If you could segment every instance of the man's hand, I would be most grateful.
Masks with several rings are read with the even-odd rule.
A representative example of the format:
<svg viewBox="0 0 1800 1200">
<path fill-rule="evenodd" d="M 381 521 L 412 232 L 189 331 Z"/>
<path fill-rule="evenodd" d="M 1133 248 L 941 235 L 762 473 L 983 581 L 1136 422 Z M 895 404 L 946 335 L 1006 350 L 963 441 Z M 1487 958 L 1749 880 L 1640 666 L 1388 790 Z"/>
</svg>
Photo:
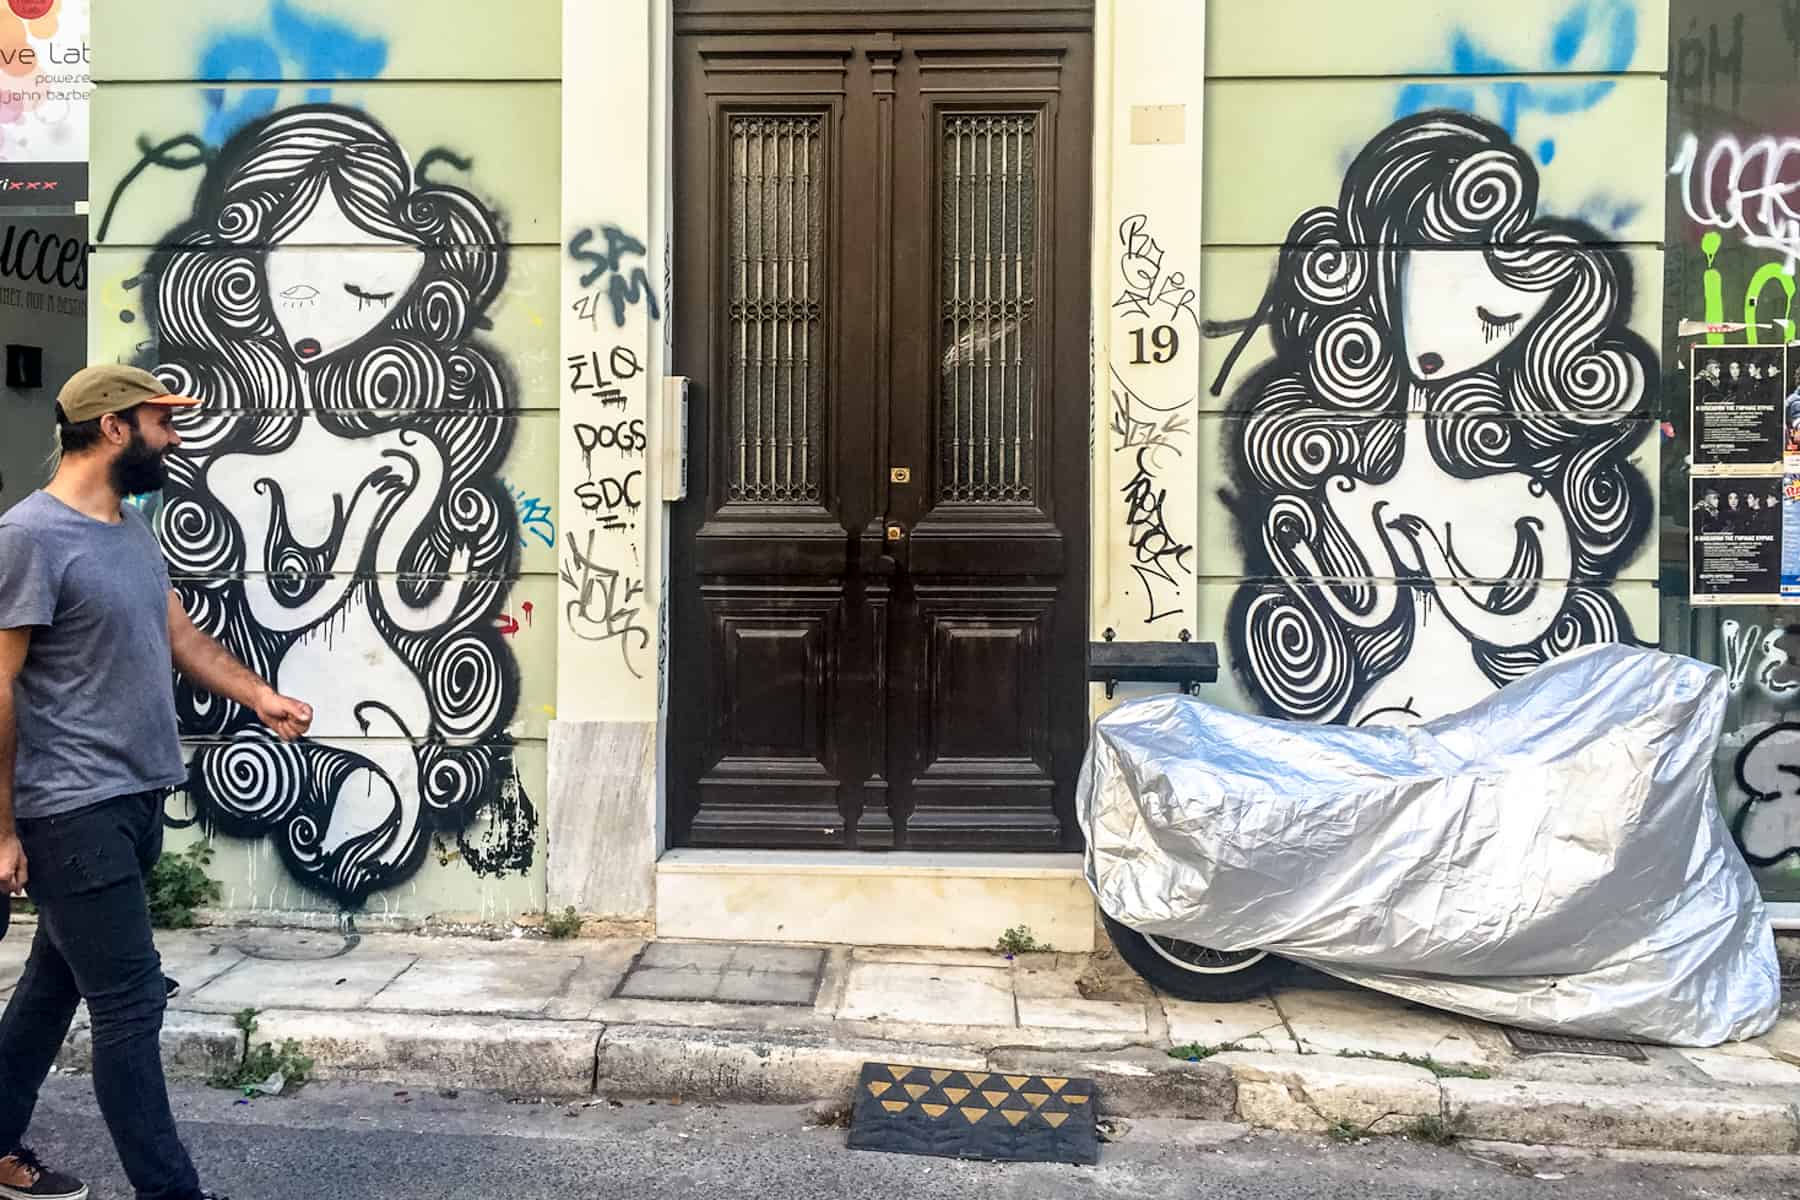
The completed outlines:
<svg viewBox="0 0 1800 1200">
<path fill-rule="evenodd" d="M 280 694 L 229 653 L 223 646 L 195 627 L 182 606 L 178 594 L 171 589 L 168 599 L 168 625 L 173 665 L 193 683 L 255 712 L 261 721 L 286 742 L 305 736 L 314 715 L 311 706 Z"/>
<path fill-rule="evenodd" d="M 303 736 L 309 728 L 313 717 L 313 711 L 310 705 L 275 692 L 272 688 L 266 688 L 258 696 L 255 706 L 257 717 L 284 741 L 293 741 Z"/>
<path fill-rule="evenodd" d="M 28 882 L 27 861 L 21 844 L 16 834 L 0 834 L 0 895 L 22 894 Z"/>
</svg>

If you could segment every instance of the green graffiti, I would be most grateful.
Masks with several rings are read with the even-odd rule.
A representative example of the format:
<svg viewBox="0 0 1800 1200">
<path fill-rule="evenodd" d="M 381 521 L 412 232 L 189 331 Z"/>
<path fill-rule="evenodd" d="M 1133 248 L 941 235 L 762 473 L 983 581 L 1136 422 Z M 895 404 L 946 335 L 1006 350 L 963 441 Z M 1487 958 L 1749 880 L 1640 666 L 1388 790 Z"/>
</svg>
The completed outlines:
<svg viewBox="0 0 1800 1200">
<path fill-rule="evenodd" d="M 1786 306 L 1782 318 L 1776 319 L 1782 327 L 1781 342 L 1785 343 L 1792 335 L 1793 326 L 1791 319 L 1796 290 L 1796 280 L 1777 262 L 1764 265 L 1752 278 L 1747 289 L 1745 301 L 1746 344 L 1758 345 L 1758 301 L 1764 287 L 1771 281 L 1778 282 L 1786 297 Z"/>
<path fill-rule="evenodd" d="M 1780 318 L 1770 318 L 1771 322 L 1781 325 L 1782 343 L 1794 339 L 1795 325 L 1792 318 L 1797 288 L 1795 276 L 1778 263 L 1771 262 L 1764 265 L 1752 276 L 1745 293 L 1744 303 L 1745 343 L 1751 345 L 1759 344 L 1759 300 L 1768 283 L 1776 282 L 1785 294 L 1786 305 Z M 1722 237 L 1717 231 L 1709 231 L 1702 237 L 1700 245 L 1706 261 L 1706 269 L 1703 276 L 1704 320 L 1710 326 L 1720 326 L 1726 322 L 1723 277 L 1715 262 L 1722 245 Z M 1724 345 L 1727 336 L 1722 332 L 1708 332 L 1705 339 L 1709 345 Z"/>
<path fill-rule="evenodd" d="M 1706 324 L 1716 326 L 1724 323 L 1724 310 L 1722 277 L 1714 263 L 1722 242 L 1722 236 L 1713 230 L 1702 237 L 1701 246 L 1707 265 L 1703 280 Z M 1711 345 L 1723 344 L 1725 339 L 1723 333 L 1707 333 L 1707 342 Z"/>
</svg>

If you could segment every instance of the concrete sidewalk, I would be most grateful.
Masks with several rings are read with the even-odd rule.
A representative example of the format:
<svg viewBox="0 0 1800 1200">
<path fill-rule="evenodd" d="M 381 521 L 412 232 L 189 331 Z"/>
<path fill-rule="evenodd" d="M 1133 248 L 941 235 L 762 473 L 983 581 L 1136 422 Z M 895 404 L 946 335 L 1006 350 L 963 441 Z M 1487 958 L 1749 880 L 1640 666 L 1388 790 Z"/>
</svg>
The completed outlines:
<svg viewBox="0 0 1800 1200">
<path fill-rule="evenodd" d="M 1644 1060 L 1520 1054 L 1501 1029 L 1308 976 L 1262 1000 L 1228 1005 L 1191 1004 L 1155 995 L 1111 954 L 1006 956 L 981 952 L 520 937 L 508 940 L 219 928 L 160 935 L 166 973 L 183 984 L 165 1026 L 165 1057 L 173 1075 L 204 1075 L 240 1054 L 233 1013 L 258 1009 L 258 1042 L 295 1039 L 315 1061 L 316 1078 L 390 1082 L 414 1088 L 474 1088 L 537 1096 L 607 1095 L 773 1103 L 846 1102 L 863 1061 L 1095 1077 L 1109 1113 L 1242 1121 L 1263 1127 L 1339 1134 L 1438 1133 L 1498 1141 L 1736 1153 L 1800 1153 L 1800 1003 L 1789 1004 L 1776 1031 L 1754 1043 L 1703 1051 L 1644 1047 Z M 0 944 L 0 1000 L 9 995 L 29 944 L 29 923 Z M 82 1070 L 89 1057 L 84 1017 L 63 1051 L 64 1068 Z"/>
</svg>

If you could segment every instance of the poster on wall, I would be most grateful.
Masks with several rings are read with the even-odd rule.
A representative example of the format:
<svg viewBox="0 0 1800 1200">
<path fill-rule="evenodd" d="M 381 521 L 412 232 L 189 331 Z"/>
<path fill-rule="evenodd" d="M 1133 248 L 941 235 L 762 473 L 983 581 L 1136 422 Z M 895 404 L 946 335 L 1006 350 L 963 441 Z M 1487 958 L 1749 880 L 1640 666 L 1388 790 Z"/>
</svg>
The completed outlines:
<svg viewBox="0 0 1800 1200">
<path fill-rule="evenodd" d="M 1800 474 L 1784 474 L 1782 482 L 1781 569 L 1780 591 L 1782 600 L 1800 602 Z"/>
<path fill-rule="evenodd" d="M 1788 385 L 1800 359 L 1783 346 L 1695 346 L 1691 353 L 1693 456 L 1689 494 L 1690 598 L 1695 605 L 1800 603 L 1800 380 Z"/>
<path fill-rule="evenodd" d="M 1786 438 L 1784 414 L 1784 347 L 1755 346 L 1706 346 L 1693 348 L 1692 399 L 1693 467 L 1694 472 L 1742 472 L 1759 474 L 1780 471 Z"/>
<path fill-rule="evenodd" d="M 88 137 L 91 84 L 88 39 L 89 0 L 0 0 L 0 207 L 70 205 L 88 198 Z"/>
<path fill-rule="evenodd" d="M 1691 517 L 1691 589 L 1694 603 L 1772 603 L 1780 599 L 1785 564 L 1784 543 L 1783 480 L 1780 476 L 1752 477 L 1721 476 L 1691 478 L 1693 507 Z"/>
</svg>

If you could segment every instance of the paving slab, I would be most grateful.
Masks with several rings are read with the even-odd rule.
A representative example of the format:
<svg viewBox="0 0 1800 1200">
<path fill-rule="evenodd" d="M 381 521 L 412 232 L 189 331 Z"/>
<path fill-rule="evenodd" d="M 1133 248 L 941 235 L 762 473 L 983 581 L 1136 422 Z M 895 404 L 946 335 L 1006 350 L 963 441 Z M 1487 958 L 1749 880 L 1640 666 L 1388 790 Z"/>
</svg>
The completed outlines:
<svg viewBox="0 0 1800 1200">
<path fill-rule="evenodd" d="M 1785 1015 L 1779 1019 L 1771 1032 L 1753 1043 L 1768 1051 L 1776 1057 L 1790 1063 L 1800 1065 L 1800 1016 Z"/>
<path fill-rule="evenodd" d="M 1648 1047 L 1648 1061 L 1640 1062 L 1618 1058 L 1553 1053 L 1521 1056 L 1498 1071 L 1499 1076 L 1508 1080 L 1553 1083 L 1601 1084 L 1626 1088 L 1649 1088 L 1693 1084 L 1704 1074 L 1674 1051 Z"/>
<path fill-rule="evenodd" d="M 234 947 L 216 944 L 192 938 L 170 936 L 165 933 L 156 939 L 164 975 L 182 984 L 182 994 L 190 995 L 247 961 L 244 955 Z"/>
<path fill-rule="evenodd" d="M 857 947 L 852 951 L 855 962 L 930 965 L 988 967 L 1008 970 L 1012 964 L 1004 955 L 994 951 L 891 947 Z"/>
<path fill-rule="evenodd" d="M 829 1015 L 820 1015 L 815 1006 L 650 998 L 615 998 L 602 1001 L 591 1010 L 590 1020 L 608 1025 L 646 1025 L 675 1028 L 781 1031 L 805 1031 L 832 1028 L 833 1022 Z"/>
<path fill-rule="evenodd" d="M 1009 971 L 988 967 L 888 963 L 855 961 L 851 966 L 845 1000 L 838 1014 L 841 1019 L 929 1024 L 1016 1025 L 1016 1012 Z"/>
<path fill-rule="evenodd" d="M 1267 998 L 1228 1003 L 1199 1003 L 1164 997 L 1161 1002 L 1167 1020 L 1170 1040 L 1173 1045 L 1195 1044 L 1206 1047 L 1232 1046 L 1243 1050 L 1297 1052 L 1301 1049 L 1289 1034 L 1280 1014 Z"/>
<path fill-rule="evenodd" d="M 425 955 L 378 993 L 371 1007 L 393 1011 L 540 1015 L 553 997 L 560 996 L 581 964 L 580 958 L 517 955 L 486 958 L 459 957 L 448 959 Z"/>
<path fill-rule="evenodd" d="M 1015 995 L 1021 1000 L 1084 1000 L 1079 984 L 1084 968 L 1075 964 L 1058 964 L 1039 967 L 1029 967 L 1015 962 L 1012 974 Z"/>
<path fill-rule="evenodd" d="M 597 1005 L 611 997 L 644 944 L 642 940 L 625 938 L 584 942 L 579 946 L 580 964 L 565 986 L 562 994 L 551 999 L 544 1009 L 545 1017 L 562 1020 L 590 1019 Z"/>
<path fill-rule="evenodd" d="M 1064 999 L 1019 998 L 1017 1004 L 1019 1024 L 1026 1028 L 1069 1029 L 1145 1036 L 1149 1030 L 1144 1005 L 1117 1002 Z"/>
<path fill-rule="evenodd" d="M 1283 990 L 1276 993 L 1275 1004 L 1304 1051 L 1322 1054 L 1373 1054 L 1430 1058 L 1449 1064 L 1496 1067 L 1515 1060 L 1501 1030 L 1444 1013 L 1419 1008 L 1398 999 L 1371 992 Z"/>
<path fill-rule="evenodd" d="M 1685 1049 L 1680 1052 L 1682 1057 L 1701 1069 L 1707 1076 L 1722 1084 L 1758 1087 L 1781 1087 L 1800 1090 L 1800 1067 L 1783 1061 L 1764 1051 L 1757 1054 L 1748 1054 L 1719 1049 Z"/>
<path fill-rule="evenodd" d="M 415 962 L 417 956 L 376 953 L 359 948 L 336 958 L 303 961 L 251 959 L 190 993 L 183 987 L 190 1008 L 205 1011 L 231 1011 L 268 1006 L 272 1003 L 302 1004 L 311 1009 L 340 1011 L 364 1007 Z"/>
<path fill-rule="evenodd" d="M 834 947 L 828 951 L 820 973 L 820 982 L 815 1001 L 815 1011 L 820 1018 L 831 1019 L 841 1007 L 847 987 L 850 968 L 853 960 L 849 947 Z"/>
</svg>

